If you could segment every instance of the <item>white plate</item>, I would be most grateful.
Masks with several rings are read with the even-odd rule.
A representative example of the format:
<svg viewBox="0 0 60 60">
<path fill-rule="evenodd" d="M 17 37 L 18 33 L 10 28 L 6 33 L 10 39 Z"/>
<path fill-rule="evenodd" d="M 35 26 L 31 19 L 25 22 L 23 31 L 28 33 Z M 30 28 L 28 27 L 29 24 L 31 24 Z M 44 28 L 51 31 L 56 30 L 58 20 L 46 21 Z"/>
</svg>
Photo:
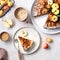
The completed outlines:
<svg viewBox="0 0 60 60">
<path fill-rule="evenodd" d="M 31 19 L 33 24 L 34 24 L 35 28 L 36 28 L 45 33 L 49 34 L 53 34 L 60 33 L 60 28 L 56 29 L 51 30 L 53 29 L 48 30 L 50 29 L 44 29 L 44 27 L 43 27 L 47 19 L 48 15 L 49 14 L 38 17 L 33 17 L 34 12 L 33 9 L 35 3 L 36 5 L 36 1 L 35 1 L 32 6 L 31 13 L 31 17 L 32 15 Z"/>
<path fill-rule="evenodd" d="M 18 36 L 21 36 L 22 37 L 20 33 L 22 29 L 23 30 L 26 30 L 28 32 L 28 36 L 27 37 L 23 37 L 34 41 L 34 45 L 31 47 L 32 48 L 27 51 L 25 51 L 23 50 L 21 45 L 19 43 L 20 48 L 20 52 L 23 54 L 30 54 L 36 51 L 40 45 L 40 37 L 38 33 L 35 29 L 26 27 L 24 27 L 18 30 L 17 31 L 14 36 L 14 39 L 18 39 Z M 18 50 L 18 48 L 17 44 L 14 44 L 14 45 Z"/>
</svg>

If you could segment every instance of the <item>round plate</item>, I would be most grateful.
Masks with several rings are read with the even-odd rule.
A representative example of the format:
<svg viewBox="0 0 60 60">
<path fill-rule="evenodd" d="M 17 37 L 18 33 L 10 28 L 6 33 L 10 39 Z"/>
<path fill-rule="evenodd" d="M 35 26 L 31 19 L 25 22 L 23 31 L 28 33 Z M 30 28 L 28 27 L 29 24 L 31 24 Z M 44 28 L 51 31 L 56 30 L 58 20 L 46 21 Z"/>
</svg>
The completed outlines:
<svg viewBox="0 0 60 60">
<path fill-rule="evenodd" d="M 23 54 L 30 54 L 36 51 L 40 45 L 40 37 L 38 33 L 35 29 L 26 27 L 23 27 L 18 30 L 16 32 L 14 36 L 14 40 L 16 39 L 18 40 L 18 36 L 22 36 L 21 37 L 23 36 L 19 33 L 23 30 L 24 30 L 28 32 L 28 36 L 27 37 L 23 37 L 29 39 L 33 41 L 34 41 L 34 45 L 32 45 L 32 47 L 27 51 L 25 51 L 23 50 L 21 45 L 19 45 L 20 47 L 20 52 Z M 17 48 L 18 49 L 17 43 L 16 45 L 13 40 L 13 42 L 16 49 Z"/>
<path fill-rule="evenodd" d="M 60 32 L 60 28 L 56 29 L 44 29 L 44 27 L 42 26 L 44 26 L 48 16 L 48 14 L 37 17 L 33 17 L 34 12 L 33 11 L 34 9 L 33 8 L 36 3 L 36 0 L 35 1 L 32 6 L 31 13 L 32 18 L 31 16 L 31 18 L 32 22 L 35 27 L 36 28 L 45 33 L 50 34 L 55 34 Z"/>
</svg>

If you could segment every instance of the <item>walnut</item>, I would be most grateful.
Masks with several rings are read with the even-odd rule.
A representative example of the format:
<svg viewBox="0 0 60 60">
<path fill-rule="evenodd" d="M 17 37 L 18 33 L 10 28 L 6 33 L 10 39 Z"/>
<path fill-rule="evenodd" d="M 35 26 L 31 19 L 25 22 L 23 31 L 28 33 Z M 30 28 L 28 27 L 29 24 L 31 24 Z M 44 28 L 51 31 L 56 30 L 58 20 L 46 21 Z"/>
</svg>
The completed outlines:
<svg viewBox="0 0 60 60">
<path fill-rule="evenodd" d="M 42 9 L 42 14 L 46 14 L 48 10 L 45 8 Z"/>
<path fill-rule="evenodd" d="M 50 27 L 51 25 L 50 21 L 49 23 L 48 21 L 47 26 Z"/>
<path fill-rule="evenodd" d="M 57 21 L 56 26 L 60 26 L 60 25 Z"/>
<path fill-rule="evenodd" d="M 37 16 L 41 15 L 41 12 L 39 12 L 38 11 Z"/>
<path fill-rule="evenodd" d="M 44 6 L 47 8 L 48 8 L 52 7 L 49 5 Z"/>
<path fill-rule="evenodd" d="M 51 22 L 52 20 L 52 16 L 51 13 L 48 17 Z"/>
<path fill-rule="evenodd" d="M 53 22 L 51 22 L 51 26 L 55 26 L 57 25 Z"/>
</svg>

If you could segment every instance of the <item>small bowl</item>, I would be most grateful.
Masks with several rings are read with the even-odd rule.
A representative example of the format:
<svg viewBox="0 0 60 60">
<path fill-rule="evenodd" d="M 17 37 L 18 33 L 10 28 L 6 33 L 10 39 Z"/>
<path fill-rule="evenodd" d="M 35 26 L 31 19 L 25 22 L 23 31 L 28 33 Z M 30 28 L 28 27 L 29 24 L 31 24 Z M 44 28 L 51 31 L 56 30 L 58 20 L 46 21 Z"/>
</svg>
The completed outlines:
<svg viewBox="0 0 60 60">
<path fill-rule="evenodd" d="M 5 42 L 9 40 L 10 36 L 9 33 L 5 32 L 2 32 L 0 35 L 0 39 Z"/>
<path fill-rule="evenodd" d="M 19 7 L 15 10 L 14 15 L 16 18 L 17 19 L 20 21 L 26 21 L 28 16 L 28 13 L 26 9 L 22 7 Z"/>
</svg>

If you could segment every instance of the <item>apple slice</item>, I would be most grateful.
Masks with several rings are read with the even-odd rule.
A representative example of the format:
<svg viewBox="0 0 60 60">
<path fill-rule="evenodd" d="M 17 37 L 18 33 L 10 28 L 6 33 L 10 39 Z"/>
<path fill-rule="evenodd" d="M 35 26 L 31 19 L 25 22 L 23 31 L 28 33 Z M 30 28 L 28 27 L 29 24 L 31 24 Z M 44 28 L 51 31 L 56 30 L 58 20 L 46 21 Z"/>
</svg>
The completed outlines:
<svg viewBox="0 0 60 60">
<path fill-rule="evenodd" d="M 3 25 L 6 27 L 10 28 L 10 25 L 5 21 L 3 21 Z"/>
<path fill-rule="evenodd" d="M 3 21 L 3 25 L 6 27 L 10 27 L 9 28 L 13 26 L 13 23 L 11 19 L 6 19 Z"/>
<path fill-rule="evenodd" d="M 11 19 L 6 19 L 6 21 L 11 27 L 13 24 L 13 23 Z"/>
</svg>

